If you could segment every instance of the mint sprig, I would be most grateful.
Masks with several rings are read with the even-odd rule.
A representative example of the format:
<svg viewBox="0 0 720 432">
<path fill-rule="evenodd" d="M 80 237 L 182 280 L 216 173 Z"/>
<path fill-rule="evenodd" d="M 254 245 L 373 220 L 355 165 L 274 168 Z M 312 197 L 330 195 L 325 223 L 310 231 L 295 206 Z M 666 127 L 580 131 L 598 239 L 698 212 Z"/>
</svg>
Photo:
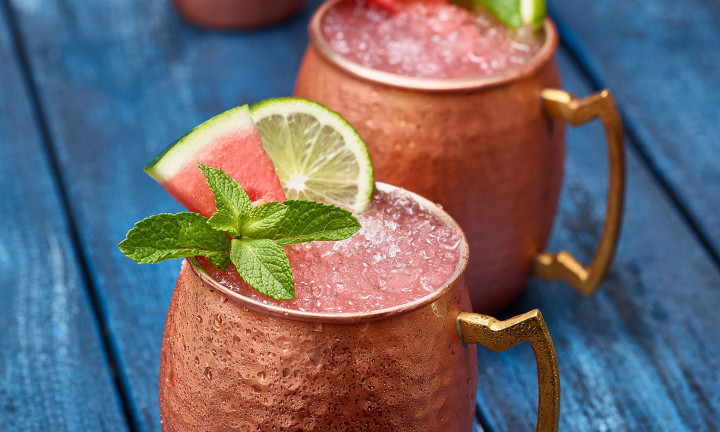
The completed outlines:
<svg viewBox="0 0 720 432">
<path fill-rule="evenodd" d="M 243 215 L 249 212 L 252 208 L 252 204 L 243 188 L 229 175 L 219 169 L 198 164 L 215 198 L 216 208 L 216 212 L 209 218 L 208 222 L 213 229 L 227 232 L 233 237 L 241 235 L 240 219 Z"/>
<path fill-rule="evenodd" d="M 230 258 L 235 265 L 238 272 L 248 284 L 254 287 L 259 286 L 263 289 L 255 288 L 273 298 L 287 300 L 295 298 L 294 283 L 288 259 L 282 247 L 270 239 L 255 239 L 243 238 L 232 240 Z"/>
<path fill-rule="evenodd" d="M 472 11 L 477 7 L 484 8 L 492 14 L 508 28 L 515 29 L 527 24 L 532 26 L 535 31 L 539 30 L 543 25 L 543 21 L 546 15 L 546 0 L 451 0 L 452 3 Z"/>
<path fill-rule="evenodd" d="M 274 239 L 278 244 L 283 245 L 314 241 L 335 241 L 345 239 L 353 235 L 359 228 L 359 222 L 357 226 L 348 222 L 348 215 L 352 216 L 349 211 L 335 206 L 312 201 L 296 200 L 288 200 L 283 203 L 287 210 L 275 224 L 265 229 L 251 234 L 252 237 Z"/>
<path fill-rule="evenodd" d="M 119 244 L 120 250 L 129 258 L 143 264 L 157 263 L 169 259 L 199 256 L 208 257 L 216 266 L 227 268 L 230 261 L 226 251 L 230 248 L 230 240 L 225 233 L 214 230 L 207 222 L 207 218 L 199 214 L 190 212 L 183 212 L 176 214 L 160 214 L 149 217 L 135 224 L 135 227 L 128 232 L 126 239 Z"/>
<path fill-rule="evenodd" d="M 242 187 L 230 176 L 221 170 L 198 163 L 215 198 L 216 212 L 209 218 L 196 213 L 161 214 L 149 217 L 137 223 L 128 233 L 126 239 L 119 244 L 120 250 L 129 258 L 143 264 L 155 263 L 168 259 L 202 256 L 222 270 L 226 270 L 232 261 L 240 276 L 253 288 L 274 299 L 288 300 L 295 298 L 294 283 L 288 259 L 282 246 L 309 241 L 336 241 L 348 238 L 360 229 L 361 225 L 350 211 L 331 205 L 310 201 L 289 200 L 284 202 L 267 202 L 254 207 Z"/>
</svg>

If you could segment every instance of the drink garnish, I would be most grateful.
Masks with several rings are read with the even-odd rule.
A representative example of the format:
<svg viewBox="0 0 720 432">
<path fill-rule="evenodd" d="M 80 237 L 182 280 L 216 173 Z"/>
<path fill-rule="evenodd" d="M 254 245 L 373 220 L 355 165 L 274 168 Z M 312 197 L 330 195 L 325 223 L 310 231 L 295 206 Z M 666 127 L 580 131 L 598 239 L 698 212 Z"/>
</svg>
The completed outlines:
<svg viewBox="0 0 720 432">
<path fill-rule="evenodd" d="M 159 183 L 164 189 L 187 209 L 209 217 L 215 211 L 214 198 L 201 172 L 197 169 L 196 162 L 222 169 L 240 183 L 251 200 L 282 201 L 286 198 L 272 162 L 263 148 L 260 135 L 253 121 L 248 105 L 244 105 L 225 111 L 202 123 L 168 146 L 145 167 L 144 171 Z"/>
<path fill-rule="evenodd" d="M 443 4 L 452 3 L 470 10 L 477 6 L 484 8 L 490 12 L 507 27 L 516 29 L 524 25 L 531 25 L 535 30 L 539 29 L 542 25 L 543 20 L 546 15 L 546 0 L 428 0 L 367 0 L 382 9 L 391 13 L 398 13 L 406 9 L 415 3 L 423 4 L 427 5 L 432 4 Z"/>
<path fill-rule="evenodd" d="M 366 145 L 357 132 L 342 116 L 320 104 L 303 98 L 284 97 L 265 100 L 250 106 L 252 117 L 261 137 L 262 145 L 271 160 L 288 199 L 303 199 L 344 206 L 357 212 L 365 210 L 372 198 L 374 187 L 373 168 Z"/>
<path fill-rule="evenodd" d="M 490 12 L 500 21 L 506 26 L 513 29 L 519 28 L 525 25 L 530 25 L 536 30 L 542 27 L 543 21 L 546 15 L 546 0 L 452 0 L 451 2 L 471 10 L 476 6 L 482 7 Z"/>
<path fill-rule="evenodd" d="M 294 283 L 288 258 L 281 246 L 312 241 L 336 241 L 348 238 L 360 229 L 360 224 L 350 211 L 330 204 L 302 200 L 270 201 L 254 206 L 239 183 L 220 169 L 198 164 L 215 198 L 216 212 L 209 218 L 194 212 L 155 215 L 138 222 L 119 245 L 120 250 L 129 258 L 143 264 L 156 263 L 167 259 L 204 257 L 224 272 L 232 262 L 241 277 L 252 287 L 263 294 L 278 300 L 289 300 L 295 297 Z"/>
</svg>

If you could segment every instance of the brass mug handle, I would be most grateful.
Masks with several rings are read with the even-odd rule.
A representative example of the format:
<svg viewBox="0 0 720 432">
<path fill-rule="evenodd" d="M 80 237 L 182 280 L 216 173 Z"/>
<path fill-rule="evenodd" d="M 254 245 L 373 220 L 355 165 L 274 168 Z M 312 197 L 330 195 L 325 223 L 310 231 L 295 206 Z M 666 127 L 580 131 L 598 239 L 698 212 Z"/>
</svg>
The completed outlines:
<svg viewBox="0 0 720 432">
<path fill-rule="evenodd" d="M 606 132 L 609 157 L 609 188 L 604 226 L 599 245 L 590 265 L 586 268 L 569 253 L 563 250 L 556 254 L 544 252 L 537 255 L 532 271 L 533 275 L 544 279 L 553 280 L 562 279 L 586 296 L 594 294 L 607 272 L 613 257 L 620 230 L 624 202 L 625 184 L 625 162 L 622 124 L 618 109 L 609 91 L 603 90 L 580 100 L 570 93 L 557 89 L 543 89 L 541 95 L 545 111 L 549 117 L 560 119 L 574 126 L 582 124 L 599 117 Z"/>
<path fill-rule="evenodd" d="M 539 310 L 536 309 L 501 322 L 487 315 L 463 312 L 459 314 L 457 320 L 462 342 L 469 344 L 479 344 L 497 353 L 508 349 L 524 341 L 529 341 L 536 357 L 539 389 L 539 397 L 537 427 L 537 432 L 557 432 L 559 423 L 560 395 L 560 382 L 558 365 L 553 343 L 546 325 Z"/>
</svg>

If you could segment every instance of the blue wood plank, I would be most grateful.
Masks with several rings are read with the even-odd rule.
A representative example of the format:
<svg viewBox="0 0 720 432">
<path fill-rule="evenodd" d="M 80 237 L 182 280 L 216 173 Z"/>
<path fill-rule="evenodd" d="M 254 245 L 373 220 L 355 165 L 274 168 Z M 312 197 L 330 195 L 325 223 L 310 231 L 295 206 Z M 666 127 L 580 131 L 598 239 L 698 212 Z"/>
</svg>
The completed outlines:
<svg viewBox="0 0 720 432">
<path fill-rule="evenodd" d="M 701 248 L 671 202 L 654 181 L 647 168 L 641 164 L 635 151 L 630 148 L 628 155 L 627 209 L 618 252 L 608 279 L 595 297 L 586 298 L 569 291 L 565 284 L 532 281 L 521 299 L 503 314 L 512 315 L 534 308 L 541 309 L 554 340 L 559 361 L 562 387 L 560 431 L 720 431 L 720 339 L 718 310 L 720 306 L 720 273 L 705 250 Z M 553 250 L 568 249 L 586 262 L 592 255 L 603 220 L 607 169 L 604 139 L 600 125 L 594 125 L 570 130 L 565 183 L 558 217 L 549 247 Z M 525 344 L 498 356 L 480 348 L 479 402 L 493 431 L 533 430 L 536 415 L 537 393 L 534 359 L 531 349 Z M 588 95 L 592 90 L 564 51 L 558 56 L 565 87 L 578 95 Z"/>
<path fill-rule="evenodd" d="M 101 337 L 75 256 L 57 185 L 47 158 L 17 56 L 4 6 L 0 5 L 0 92 L 0 212 L 4 217 L 0 231 L 0 346 L 0 428 L 4 431 L 81 431 L 94 430 L 125 431 L 127 427 L 101 341 Z"/>
<path fill-rule="evenodd" d="M 693 0 L 680 2 L 668 0 L 643 0 L 630 2 L 617 0 L 596 1 L 588 0 L 549 0 L 550 12 L 560 25 L 563 37 L 599 85 L 613 89 L 616 98 L 622 106 L 626 125 L 641 152 L 681 205 L 707 242 L 716 259 L 720 261 L 720 183 L 720 142 L 717 138 L 720 134 L 720 73 L 720 4 L 715 0 Z"/>
<path fill-rule="evenodd" d="M 177 17 L 169 2 L 149 2 L 142 0 L 108 0 L 101 2 L 62 0 L 37 1 L 11 0 L 20 22 L 43 105 L 49 120 L 49 128 L 79 229 L 79 235 L 89 263 L 91 276 L 105 310 L 109 335 L 119 354 L 120 376 L 127 389 L 135 427 L 139 430 L 160 430 L 158 407 L 158 378 L 161 340 L 167 307 L 180 264 L 176 262 L 141 267 L 122 256 L 116 246 L 135 222 L 153 213 L 179 211 L 179 206 L 141 169 L 164 146 L 196 124 L 230 107 L 292 92 L 296 71 L 307 41 L 306 30 L 307 20 L 318 1 L 309 2 L 300 16 L 280 27 L 242 33 L 218 33 L 195 28 Z"/>
</svg>

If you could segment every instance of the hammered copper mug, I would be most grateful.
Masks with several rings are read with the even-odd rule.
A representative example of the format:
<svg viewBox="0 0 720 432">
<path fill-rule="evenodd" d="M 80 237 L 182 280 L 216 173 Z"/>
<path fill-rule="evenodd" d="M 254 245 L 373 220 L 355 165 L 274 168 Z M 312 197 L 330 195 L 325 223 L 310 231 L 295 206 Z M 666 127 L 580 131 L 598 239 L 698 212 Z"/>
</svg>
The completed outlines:
<svg viewBox="0 0 720 432">
<path fill-rule="evenodd" d="M 498 353 L 526 340 L 530 342 L 538 363 L 539 394 L 538 431 L 556 431 L 558 426 L 560 387 L 557 363 L 553 343 L 540 313 L 535 310 L 502 322 L 484 315 L 469 313 L 470 303 L 464 276 L 468 260 L 468 245 L 458 225 L 445 213 L 426 199 L 407 193 L 462 236 L 459 262 L 453 275 L 437 291 L 411 303 L 366 313 L 326 314 L 289 310 L 243 297 L 212 278 L 199 265 L 184 261 L 170 305 L 163 339 L 160 372 L 160 410 L 163 431 L 328 431 L 459 432 L 472 430 L 478 374 L 477 353 L 474 344 L 481 344 Z M 379 184 L 380 189 L 390 191 L 391 186 Z"/>
<path fill-rule="evenodd" d="M 538 54 L 526 65 L 489 77 L 473 79 L 433 79 L 402 76 L 361 66 L 332 51 L 321 32 L 321 20 L 326 11 L 342 0 L 329 0 L 318 9 L 309 25 L 310 43 L 299 71 L 294 94 L 317 101 L 340 113 L 356 128 L 368 145 L 377 179 L 404 187 L 442 205 L 460 223 L 469 239 L 472 259 L 467 274 L 473 306 L 477 312 L 492 312 L 506 305 L 519 294 L 530 273 L 548 279 L 563 279 L 587 296 L 594 293 L 608 270 L 619 234 L 624 196 L 624 153 L 621 121 L 612 97 L 606 89 L 581 100 L 560 89 L 560 79 L 553 57 L 558 45 L 557 30 L 548 18 L 544 24 L 545 41 Z M 581 124 L 600 117 L 606 131 L 610 162 L 609 192 L 604 229 L 593 261 L 586 269 L 567 252 L 554 253 L 542 252 L 551 230 L 561 187 L 565 154 L 564 123 Z"/>
<path fill-rule="evenodd" d="M 300 10 L 304 0 L 172 0 L 179 13 L 189 21 L 199 26 L 220 29 L 232 29 L 253 28 L 265 26 L 279 22 L 288 18 Z"/>
</svg>

